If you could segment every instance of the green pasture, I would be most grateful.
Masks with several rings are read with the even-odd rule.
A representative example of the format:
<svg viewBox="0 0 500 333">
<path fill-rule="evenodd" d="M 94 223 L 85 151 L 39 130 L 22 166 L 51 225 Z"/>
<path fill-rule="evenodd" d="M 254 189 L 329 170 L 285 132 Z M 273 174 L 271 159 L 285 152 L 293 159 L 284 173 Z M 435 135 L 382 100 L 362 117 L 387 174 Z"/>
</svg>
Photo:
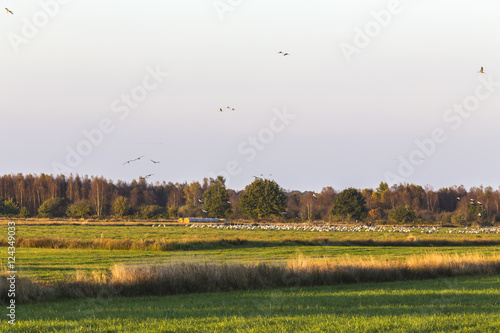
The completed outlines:
<svg viewBox="0 0 500 333">
<path fill-rule="evenodd" d="M 363 258 L 372 258 L 378 260 L 402 260 L 413 255 L 425 255 L 434 253 L 445 254 L 466 254 L 470 253 L 488 255 L 500 255 L 500 246 L 492 246 L 469 247 L 465 246 L 455 247 L 386 247 L 378 246 L 374 247 L 358 246 L 298 246 L 254 247 L 238 246 L 222 249 L 183 251 L 155 251 L 131 250 L 74 249 L 20 248 L 16 249 L 16 264 L 20 274 L 39 280 L 51 281 L 60 280 L 73 275 L 78 271 L 89 273 L 93 271 L 106 271 L 114 264 L 122 263 L 126 265 L 157 264 L 163 264 L 175 262 L 205 262 L 226 263 L 235 262 L 242 263 L 273 262 L 278 263 L 297 258 L 299 254 L 306 258 L 325 258 L 349 256 Z M 2 264 L 6 264 L 6 255 L 2 259 Z M 3 247 L 5 254 L 7 249 Z"/>
<path fill-rule="evenodd" d="M 426 234 L 417 229 L 409 233 L 381 232 L 374 231 L 366 232 L 335 232 L 331 231 L 325 232 L 305 230 L 243 230 L 203 228 L 190 228 L 183 225 L 172 225 L 165 227 L 152 227 L 153 223 L 146 223 L 142 225 L 129 225 L 108 223 L 100 225 L 90 224 L 43 224 L 26 221 L 17 221 L 16 226 L 16 236 L 27 239 L 49 237 L 67 239 L 65 240 L 76 239 L 83 241 L 90 241 L 103 238 L 105 239 L 118 240 L 130 239 L 135 241 L 148 240 L 186 241 L 216 239 L 233 239 L 238 238 L 252 241 L 279 242 L 289 239 L 314 240 L 320 238 L 327 238 L 333 241 L 342 240 L 372 239 L 376 241 L 405 240 L 409 237 L 415 237 L 422 240 L 433 239 L 445 239 L 450 241 L 477 240 L 491 240 L 500 241 L 500 234 L 489 234 L 485 233 L 475 234 L 448 234 L 444 232 L 449 229 L 443 228 L 438 234 Z M 5 238 L 6 233 L 0 233 L 0 239 Z M 7 230 L 7 225 L 0 225 L 0 230 L 3 226 Z"/>
<path fill-rule="evenodd" d="M 137 241 L 145 240 L 189 242 L 218 239 L 243 239 L 249 241 L 240 245 L 224 244 L 185 247 L 184 250 L 164 251 L 137 249 L 126 250 L 47 248 L 35 248 L 17 247 L 16 252 L 16 265 L 20 273 L 40 281 L 49 281 L 62 280 L 73 275 L 78 271 L 89 273 L 93 271 L 107 271 L 112 265 L 122 263 L 126 265 L 161 264 L 181 261 L 226 263 L 231 262 L 247 263 L 268 262 L 281 262 L 296 258 L 300 254 L 307 258 L 340 257 L 347 255 L 354 257 L 371 258 L 379 260 L 402 260 L 412 255 L 424 255 L 432 253 L 449 254 L 462 254 L 471 253 L 489 255 L 500 254 L 500 246 L 358 246 L 345 244 L 338 246 L 343 240 L 405 240 L 409 237 L 415 237 L 419 239 L 445 239 L 459 242 L 465 240 L 489 240 L 500 241 L 500 234 L 446 234 L 443 228 L 439 234 L 423 234 L 417 230 L 411 233 L 367 232 L 326 232 L 295 230 L 241 230 L 202 228 L 190 228 L 183 225 L 172 225 L 165 227 L 151 227 L 152 223 L 140 224 L 110 223 L 94 224 L 44 223 L 29 221 L 16 221 L 16 237 L 25 239 L 49 237 L 56 239 L 91 241 L 98 239 L 123 240 L 128 238 Z M 312 246 L 283 242 L 288 239 L 305 240 L 312 240 L 327 237 L 333 244 Z M 7 260 L 7 248 L 0 248 L 5 253 L 0 256 L 1 266 L 5 267 Z M 3 223 L 0 228 L 8 229 Z"/>
<path fill-rule="evenodd" d="M 41 303 L 18 306 L 16 310 L 17 322 L 13 328 L 4 319 L 0 323 L 0 331 L 21 332 L 217 332 L 497 332 L 500 325 L 500 276 L 482 276 L 416 281 L 339 285 L 328 287 L 297 287 L 277 289 L 151 297 L 71 300 L 51 303 Z"/>
</svg>

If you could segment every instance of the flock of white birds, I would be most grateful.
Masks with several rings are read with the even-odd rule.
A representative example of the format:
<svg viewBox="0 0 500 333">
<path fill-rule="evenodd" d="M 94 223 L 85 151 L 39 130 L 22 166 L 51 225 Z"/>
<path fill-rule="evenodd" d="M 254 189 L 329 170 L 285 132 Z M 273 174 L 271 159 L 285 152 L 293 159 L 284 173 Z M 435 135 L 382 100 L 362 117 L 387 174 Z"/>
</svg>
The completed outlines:
<svg viewBox="0 0 500 333">
<path fill-rule="evenodd" d="M 347 226 L 338 226 L 330 225 L 320 226 L 298 225 L 289 225 L 267 224 L 262 225 L 240 224 L 187 224 L 186 227 L 193 228 L 208 228 L 217 229 L 240 230 L 266 230 L 289 231 L 333 232 L 376 232 L 399 233 L 421 233 L 432 234 L 436 233 L 459 234 L 478 234 L 482 233 L 493 234 L 500 234 L 500 227 L 475 227 L 471 228 L 467 227 L 462 228 L 458 227 L 454 228 L 430 227 L 416 226 L 406 227 L 408 226 L 369 226 L 365 225 Z"/>
</svg>

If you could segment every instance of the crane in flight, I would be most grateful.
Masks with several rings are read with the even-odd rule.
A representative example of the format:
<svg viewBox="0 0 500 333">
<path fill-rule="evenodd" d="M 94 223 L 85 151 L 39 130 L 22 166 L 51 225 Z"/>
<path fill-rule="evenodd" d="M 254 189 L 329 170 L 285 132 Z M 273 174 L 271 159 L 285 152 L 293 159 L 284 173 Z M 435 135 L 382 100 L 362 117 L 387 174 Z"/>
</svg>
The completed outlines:
<svg viewBox="0 0 500 333">
<path fill-rule="evenodd" d="M 143 157 L 145 157 L 143 156 L 145 155 L 141 156 L 135 159 L 129 160 L 124 163 L 123 164 L 123 165 L 128 164 L 131 162 L 139 160 Z"/>
</svg>

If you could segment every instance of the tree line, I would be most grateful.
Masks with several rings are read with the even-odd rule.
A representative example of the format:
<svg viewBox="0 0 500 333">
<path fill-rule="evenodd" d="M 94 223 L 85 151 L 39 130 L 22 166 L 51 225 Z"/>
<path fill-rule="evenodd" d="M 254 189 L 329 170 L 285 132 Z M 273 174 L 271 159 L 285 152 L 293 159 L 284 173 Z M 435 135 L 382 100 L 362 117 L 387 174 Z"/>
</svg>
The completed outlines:
<svg viewBox="0 0 500 333">
<path fill-rule="evenodd" d="M 331 187 L 324 187 L 320 192 L 284 190 L 274 180 L 257 178 L 243 190 L 237 191 L 226 188 L 224 177 L 206 178 L 201 182 L 181 183 L 164 182 L 148 183 L 143 177 L 128 183 L 119 180 L 115 182 L 102 177 L 73 175 L 55 175 L 9 174 L 0 176 L 0 215 L 25 218 L 31 217 L 52 218 L 83 218 L 174 219 L 180 217 L 224 217 L 230 219 L 268 220 L 286 222 L 306 222 L 323 221 L 328 222 L 355 221 L 369 223 L 436 223 L 460 225 L 480 224 L 491 225 L 500 221 L 500 190 L 489 187 L 473 187 L 467 190 L 462 186 L 453 186 L 435 190 L 431 187 L 412 184 L 397 184 L 390 186 L 382 181 L 376 189 L 369 188 L 361 189 L 348 188 L 339 192 Z"/>
</svg>

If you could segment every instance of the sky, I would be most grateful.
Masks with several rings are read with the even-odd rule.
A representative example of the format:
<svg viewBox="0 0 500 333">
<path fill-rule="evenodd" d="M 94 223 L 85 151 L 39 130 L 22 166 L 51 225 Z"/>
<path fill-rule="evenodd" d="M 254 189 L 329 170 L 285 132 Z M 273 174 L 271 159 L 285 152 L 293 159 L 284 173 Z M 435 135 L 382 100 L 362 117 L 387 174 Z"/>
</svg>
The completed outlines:
<svg viewBox="0 0 500 333">
<path fill-rule="evenodd" d="M 228 188 L 240 190 L 252 182 L 255 176 L 273 179 L 285 190 L 318 191 L 327 186 L 340 190 L 347 188 L 376 188 L 381 181 L 392 184 L 411 183 L 436 189 L 451 186 L 500 186 L 498 147 L 500 114 L 500 44 L 494 40 L 500 29 L 498 1 L 392 0 L 387 1 L 311 0 L 148 0 L 136 1 L 52 0 L 26 1 L 2 0 L 3 4 L 14 13 L 0 12 L 0 174 L 79 174 L 129 182 L 152 173 L 147 182 L 193 182 L 223 174 Z"/>
</svg>

